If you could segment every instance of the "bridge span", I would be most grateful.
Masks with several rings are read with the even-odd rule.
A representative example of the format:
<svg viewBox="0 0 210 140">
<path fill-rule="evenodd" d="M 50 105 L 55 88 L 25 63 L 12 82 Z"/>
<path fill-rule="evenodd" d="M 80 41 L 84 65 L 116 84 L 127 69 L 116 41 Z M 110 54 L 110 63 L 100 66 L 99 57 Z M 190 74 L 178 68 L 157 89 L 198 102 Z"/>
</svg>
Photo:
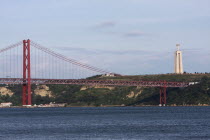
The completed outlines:
<svg viewBox="0 0 210 140">
<path fill-rule="evenodd" d="M 114 86 L 130 86 L 149 87 L 185 87 L 189 86 L 189 83 L 185 82 L 175 82 L 157 81 L 134 81 L 116 80 L 96 80 L 78 79 L 31 79 L 31 84 L 61 84 L 80 85 L 86 85 L 95 86 L 99 85 Z M 5 84 L 27 84 L 27 82 L 22 78 L 0 78 L 0 83 Z"/>
<path fill-rule="evenodd" d="M 166 104 L 166 88 L 171 87 L 185 87 L 189 86 L 189 83 L 183 82 L 178 82 L 156 81 L 141 81 L 119 80 L 90 80 L 85 78 L 89 77 L 109 73 L 108 71 L 80 62 L 74 59 L 69 58 L 61 54 L 55 52 L 32 41 L 28 39 L 9 46 L 3 49 L 0 49 L 0 58 L 1 62 L 0 77 L 0 84 L 18 84 L 22 85 L 22 105 L 32 105 L 31 98 L 32 91 L 31 90 L 31 84 L 61 84 L 82 85 L 86 85 L 95 86 L 99 85 L 114 86 L 128 86 L 151 87 L 160 87 L 160 104 Z"/>
</svg>

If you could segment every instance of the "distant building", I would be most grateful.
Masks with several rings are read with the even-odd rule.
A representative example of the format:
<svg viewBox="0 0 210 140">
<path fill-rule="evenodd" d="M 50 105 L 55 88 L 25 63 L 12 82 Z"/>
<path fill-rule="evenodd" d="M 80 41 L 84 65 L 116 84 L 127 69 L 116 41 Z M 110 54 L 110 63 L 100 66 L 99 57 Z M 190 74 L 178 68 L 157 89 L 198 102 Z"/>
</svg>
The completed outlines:
<svg viewBox="0 0 210 140">
<path fill-rule="evenodd" d="M 8 107 L 12 106 L 12 103 L 11 102 L 5 102 L 7 103 L 2 103 L 1 102 L 0 107 Z"/>
<path fill-rule="evenodd" d="M 64 107 L 68 104 L 64 103 L 52 103 L 52 102 L 49 104 L 43 104 L 45 105 L 42 104 L 37 106 L 37 105 L 34 106 L 41 107 Z"/>
<path fill-rule="evenodd" d="M 116 75 L 113 73 L 107 73 L 103 76 L 110 77 L 114 77 Z"/>
<path fill-rule="evenodd" d="M 179 44 L 175 45 L 177 46 L 177 51 L 175 53 L 174 70 L 174 72 L 177 74 L 183 74 L 183 69 L 182 56 L 182 52 L 180 50 L 180 45 Z"/>
<path fill-rule="evenodd" d="M 189 85 L 194 85 L 200 83 L 198 82 L 189 82 Z"/>
<path fill-rule="evenodd" d="M 112 73 L 107 73 L 102 76 L 104 77 L 109 77 L 122 76 L 120 74 Z"/>
</svg>

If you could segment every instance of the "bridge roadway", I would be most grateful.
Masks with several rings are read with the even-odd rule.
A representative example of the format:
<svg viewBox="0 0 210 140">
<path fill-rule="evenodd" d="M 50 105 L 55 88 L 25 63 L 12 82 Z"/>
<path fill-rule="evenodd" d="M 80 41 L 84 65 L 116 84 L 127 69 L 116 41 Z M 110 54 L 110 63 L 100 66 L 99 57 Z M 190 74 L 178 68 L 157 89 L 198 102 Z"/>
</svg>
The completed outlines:
<svg viewBox="0 0 210 140">
<path fill-rule="evenodd" d="M 31 79 L 31 84 L 62 84 L 79 85 L 89 85 L 93 86 L 98 85 L 115 86 L 133 86 L 150 87 L 185 87 L 189 86 L 189 83 L 185 82 L 175 82 L 157 81 L 132 81 L 114 80 L 96 80 L 78 79 Z M 0 78 L 0 84 L 23 84 L 26 82 L 23 82 L 23 78 Z"/>
</svg>

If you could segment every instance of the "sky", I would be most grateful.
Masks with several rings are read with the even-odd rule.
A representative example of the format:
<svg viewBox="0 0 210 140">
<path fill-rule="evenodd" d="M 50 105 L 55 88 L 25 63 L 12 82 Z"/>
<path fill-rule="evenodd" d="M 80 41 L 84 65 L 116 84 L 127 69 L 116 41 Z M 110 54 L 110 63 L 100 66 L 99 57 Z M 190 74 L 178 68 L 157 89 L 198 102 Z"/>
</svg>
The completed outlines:
<svg viewBox="0 0 210 140">
<path fill-rule="evenodd" d="M 210 0 L 130 0 L 26 0 L 0 0 L 0 49 L 4 48 L 9 45 L 25 39 L 30 39 L 66 56 L 108 71 L 128 75 L 151 74 L 173 73 L 174 65 L 174 53 L 177 43 L 181 44 L 181 49 L 183 52 L 183 57 L 184 71 L 189 72 L 210 72 L 210 39 L 209 40 L 210 32 L 210 13 Z"/>
</svg>

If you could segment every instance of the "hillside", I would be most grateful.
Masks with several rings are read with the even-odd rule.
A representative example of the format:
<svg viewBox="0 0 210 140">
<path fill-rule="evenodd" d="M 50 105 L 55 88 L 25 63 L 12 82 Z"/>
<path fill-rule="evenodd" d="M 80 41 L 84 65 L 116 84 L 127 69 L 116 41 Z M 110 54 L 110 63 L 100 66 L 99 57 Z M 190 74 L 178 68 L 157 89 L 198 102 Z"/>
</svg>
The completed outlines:
<svg viewBox="0 0 210 140">
<path fill-rule="evenodd" d="M 156 75 L 140 75 L 128 76 L 124 76 L 108 77 L 99 77 L 96 76 L 94 77 L 89 78 L 92 79 L 111 80 L 122 80 L 139 81 L 164 81 L 162 80 L 177 82 L 191 82 L 200 81 L 205 75 L 205 77 L 209 77 L 210 79 L 210 74 L 181 74 L 183 75 L 179 74 L 158 74 Z"/>
<path fill-rule="evenodd" d="M 68 103 L 69 106 L 90 106 L 125 105 L 159 105 L 159 88 L 132 87 L 126 87 L 96 86 L 95 87 L 89 86 L 67 85 L 33 85 L 32 87 L 33 95 L 32 93 L 33 104 L 45 104 L 50 102 L 63 103 Z M 161 81 L 163 80 L 170 81 L 200 82 L 198 83 L 200 84 L 192 85 L 186 88 L 167 88 L 167 105 L 189 105 L 210 104 L 210 74 L 185 74 L 181 75 L 169 74 L 163 75 L 150 75 L 128 76 L 108 77 L 98 76 L 94 76 L 87 79 L 107 80 L 132 80 L 136 81 L 140 80 L 147 81 Z M 0 102 L 7 102 L 11 101 L 15 105 L 21 105 L 21 90 L 22 90 L 20 85 L 1 85 L 4 90 L 3 94 L 0 94 Z M 5 91 L 10 93 L 6 95 Z"/>
</svg>

